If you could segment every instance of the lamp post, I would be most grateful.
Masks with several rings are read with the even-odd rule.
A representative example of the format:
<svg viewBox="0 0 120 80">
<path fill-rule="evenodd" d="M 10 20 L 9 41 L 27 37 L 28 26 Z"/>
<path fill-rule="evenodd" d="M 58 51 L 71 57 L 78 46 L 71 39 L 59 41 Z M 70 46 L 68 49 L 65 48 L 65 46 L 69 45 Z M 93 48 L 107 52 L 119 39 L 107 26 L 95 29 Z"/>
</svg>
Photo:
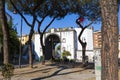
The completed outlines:
<svg viewBox="0 0 120 80">
<path fill-rule="evenodd" d="M 21 45 L 22 39 L 22 25 L 23 21 L 21 16 L 21 20 L 20 31 L 20 39 L 19 52 L 19 68 L 21 68 L 21 61 L 22 49 L 22 43 Z M 16 9 L 15 11 L 14 9 L 13 14 L 17 14 Z"/>
<path fill-rule="evenodd" d="M 22 49 L 22 44 L 20 43 L 19 52 L 19 68 L 21 68 L 21 61 Z M 20 31 L 20 41 L 21 43 L 22 41 L 22 23 L 23 21 L 21 16 L 21 20 Z"/>
</svg>

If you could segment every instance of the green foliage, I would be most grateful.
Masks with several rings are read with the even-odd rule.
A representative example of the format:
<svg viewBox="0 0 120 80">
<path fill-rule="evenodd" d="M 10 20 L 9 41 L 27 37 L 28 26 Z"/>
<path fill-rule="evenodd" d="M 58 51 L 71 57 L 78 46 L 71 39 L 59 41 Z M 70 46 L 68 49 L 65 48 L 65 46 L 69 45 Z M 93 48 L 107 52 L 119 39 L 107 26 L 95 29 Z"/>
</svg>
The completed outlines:
<svg viewBox="0 0 120 80">
<path fill-rule="evenodd" d="M 4 64 L 2 67 L 2 76 L 6 79 L 8 79 L 12 77 L 14 73 L 14 66 L 11 64 Z"/>
<path fill-rule="evenodd" d="M 8 23 L 9 27 L 9 45 L 8 43 L 9 47 L 9 51 L 10 55 L 9 54 L 10 60 L 12 60 L 15 53 L 19 53 L 19 47 L 20 43 L 18 38 L 16 30 L 13 28 L 13 23 L 11 19 Z"/>
<path fill-rule="evenodd" d="M 71 56 L 71 53 L 68 51 L 63 51 L 62 56 L 63 57 Z"/>
<path fill-rule="evenodd" d="M 14 58 L 12 57 L 15 52 L 18 53 L 19 49 L 19 45 L 20 43 L 18 39 L 16 30 L 12 27 L 13 25 L 13 23 L 11 19 L 9 22 L 8 20 L 9 30 L 9 45 L 8 43 L 9 47 L 9 51 L 10 55 L 8 55 L 12 58 L 10 59 Z M 3 39 L 2 28 L 1 23 L 0 25 L 0 43 L 2 44 Z"/>
<path fill-rule="evenodd" d="M 42 56 L 41 55 L 39 61 L 42 62 L 44 57 Z"/>
<path fill-rule="evenodd" d="M 100 20 L 101 16 L 100 8 L 99 4 L 99 0 L 68 0 L 71 8 L 70 11 L 71 13 L 75 13 L 81 16 L 85 17 L 90 20 Z"/>
<path fill-rule="evenodd" d="M 81 16 L 83 16 L 90 20 L 99 19 L 101 15 L 99 3 L 99 0 L 21 0 L 23 1 L 19 0 L 12 0 L 14 4 L 19 11 L 20 12 L 23 14 L 25 14 L 33 16 L 33 13 L 37 18 L 52 17 L 56 17 L 58 19 L 64 18 L 66 15 L 71 14 L 77 14 Z M 10 1 L 11 0 L 8 0 L 8 9 L 13 12 L 15 9 L 15 8 L 11 6 Z"/>
<path fill-rule="evenodd" d="M 10 50 L 9 50 L 11 54 L 12 52 L 12 54 L 19 51 L 19 45 L 20 43 L 18 39 L 16 29 L 15 31 L 12 27 L 12 22 L 9 22 L 9 34 L 10 32 L 9 37 L 9 42 Z"/>
<path fill-rule="evenodd" d="M 60 50 L 61 46 L 59 45 L 57 48 L 57 50 Z"/>
<path fill-rule="evenodd" d="M 37 17 L 41 18 L 48 17 L 48 16 L 51 17 L 56 17 L 58 19 L 63 18 L 66 14 L 67 16 L 67 14 L 69 10 L 69 8 L 67 4 L 67 0 L 23 0 L 25 1 L 17 0 L 12 0 L 17 9 L 23 14 L 25 14 L 33 16 L 33 14 Z M 14 7 L 11 7 L 10 0 L 8 0 L 8 6 L 9 4 L 8 9 L 13 12 L 15 9 Z"/>
</svg>

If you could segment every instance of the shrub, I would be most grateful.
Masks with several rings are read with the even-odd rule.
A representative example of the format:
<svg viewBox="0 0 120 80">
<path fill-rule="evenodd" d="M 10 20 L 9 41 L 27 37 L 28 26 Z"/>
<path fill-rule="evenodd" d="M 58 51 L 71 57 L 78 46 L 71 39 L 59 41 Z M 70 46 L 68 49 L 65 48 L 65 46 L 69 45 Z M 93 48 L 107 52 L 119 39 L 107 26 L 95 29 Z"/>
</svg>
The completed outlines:
<svg viewBox="0 0 120 80">
<path fill-rule="evenodd" d="M 70 52 L 68 51 L 63 51 L 62 55 L 63 61 L 68 62 L 70 60 L 66 57 L 71 56 Z"/>
<path fill-rule="evenodd" d="M 70 52 L 68 51 L 63 51 L 62 56 L 63 57 L 71 56 Z"/>
<path fill-rule="evenodd" d="M 44 57 L 42 56 L 40 56 L 39 61 L 42 62 Z"/>
<path fill-rule="evenodd" d="M 14 66 L 11 64 L 4 64 L 2 67 L 2 76 L 6 79 L 11 79 L 12 75 L 13 77 L 14 70 Z"/>
</svg>

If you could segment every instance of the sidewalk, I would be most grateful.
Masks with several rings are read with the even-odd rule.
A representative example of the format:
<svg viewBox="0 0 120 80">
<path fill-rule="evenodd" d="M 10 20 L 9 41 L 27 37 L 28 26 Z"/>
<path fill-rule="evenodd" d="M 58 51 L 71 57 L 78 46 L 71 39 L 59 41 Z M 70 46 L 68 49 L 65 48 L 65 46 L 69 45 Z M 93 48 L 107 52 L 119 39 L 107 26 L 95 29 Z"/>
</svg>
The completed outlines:
<svg viewBox="0 0 120 80">
<path fill-rule="evenodd" d="M 95 74 L 93 73 L 94 71 L 93 69 L 89 69 L 77 68 L 72 68 L 64 66 L 52 65 L 48 63 L 49 64 L 43 65 L 39 64 L 35 65 L 36 66 L 32 69 L 27 67 L 19 69 L 15 69 L 14 74 L 14 75 L 11 80 L 95 80 Z M 2 76 L 0 76 L 0 80 L 2 79 Z M 1 75 L 1 71 L 0 73 Z"/>
</svg>

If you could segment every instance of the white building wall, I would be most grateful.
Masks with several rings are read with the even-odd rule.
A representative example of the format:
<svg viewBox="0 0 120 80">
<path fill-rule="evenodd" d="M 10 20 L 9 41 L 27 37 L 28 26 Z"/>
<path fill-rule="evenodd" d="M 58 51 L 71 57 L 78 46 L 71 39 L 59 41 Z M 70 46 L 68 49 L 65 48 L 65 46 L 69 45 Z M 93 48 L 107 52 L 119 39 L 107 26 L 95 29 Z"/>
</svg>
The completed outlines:
<svg viewBox="0 0 120 80">
<path fill-rule="evenodd" d="M 53 30 L 51 33 L 49 32 L 44 35 L 44 39 L 48 37 L 48 35 L 53 34 L 55 34 L 59 36 L 61 44 L 61 51 L 62 53 L 65 48 L 66 51 L 70 51 L 71 54 L 72 55 L 67 58 L 74 59 L 78 58 L 76 59 L 81 60 L 82 58 L 82 51 L 81 53 L 82 48 L 81 45 L 78 40 L 78 34 L 80 33 L 81 29 L 79 28 L 75 28 L 75 30 L 60 31 L 57 31 L 57 32 Z M 85 30 L 82 35 L 82 39 L 84 37 L 86 40 L 87 44 L 86 51 L 87 49 L 86 54 L 86 55 L 90 56 L 89 59 L 90 60 L 92 59 L 94 54 L 93 51 L 93 30 L 91 29 L 85 29 Z M 42 50 L 40 42 L 40 38 L 39 34 L 35 34 L 35 38 L 34 38 L 35 40 L 34 41 L 35 47 L 35 51 L 38 55 L 38 57 L 42 56 Z"/>
<path fill-rule="evenodd" d="M 86 50 L 93 50 L 94 49 L 93 46 L 93 30 L 91 29 L 85 29 L 81 37 L 82 40 L 84 37 L 87 43 Z M 81 30 L 81 28 L 75 28 L 75 29 L 77 33 L 77 37 L 78 39 L 78 36 Z M 78 40 L 77 39 L 78 48 L 78 50 L 82 50 L 82 47 Z"/>
<path fill-rule="evenodd" d="M 87 29 L 86 34 L 87 40 L 86 38 L 87 46 L 87 50 L 94 50 L 93 41 L 93 30 L 91 29 Z"/>
<path fill-rule="evenodd" d="M 35 38 L 34 39 L 35 51 L 38 55 L 39 58 L 42 54 L 41 46 L 40 41 L 40 35 L 39 34 L 35 34 L 34 36 Z"/>
<path fill-rule="evenodd" d="M 74 59 L 75 51 L 74 43 L 75 45 L 74 40 L 74 31 L 65 31 L 67 32 L 62 32 L 61 35 L 61 52 L 63 52 L 63 50 L 69 51 L 71 54 L 72 55 L 67 58 Z"/>
</svg>

